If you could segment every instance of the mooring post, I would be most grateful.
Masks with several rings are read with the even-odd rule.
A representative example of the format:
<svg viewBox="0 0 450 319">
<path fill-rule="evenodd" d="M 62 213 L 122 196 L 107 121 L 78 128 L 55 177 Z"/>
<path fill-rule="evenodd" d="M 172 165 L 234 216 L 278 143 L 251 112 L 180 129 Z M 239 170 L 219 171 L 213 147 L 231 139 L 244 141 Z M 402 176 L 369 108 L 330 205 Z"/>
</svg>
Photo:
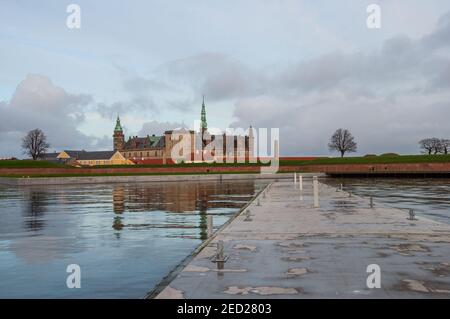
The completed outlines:
<svg viewBox="0 0 450 319">
<path fill-rule="evenodd" d="M 341 182 L 340 187 L 340 191 L 343 191 L 343 184 Z"/>
<path fill-rule="evenodd" d="M 412 220 L 417 220 L 415 217 L 415 213 L 413 209 L 409 209 L 409 218 L 407 219 Z"/>
<path fill-rule="evenodd" d="M 303 177 L 300 173 L 299 178 L 299 187 L 300 191 L 303 191 Z"/>
<path fill-rule="evenodd" d="M 213 232 L 213 216 L 211 215 L 207 215 L 207 236 L 210 237 L 212 236 Z"/>
<path fill-rule="evenodd" d="M 313 179 L 313 191 L 314 203 L 313 207 L 316 208 L 320 207 L 319 206 L 319 189 L 318 180 L 317 176 L 314 176 Z"/>
<path fill-rule="evenodd" d="M 217 261 L 223 261 L 224 259 L 224 247 L 223 240 L 219 240 L 217 243 L 217 253 L 216 257 Z"/>
<path fill-rule="evenodd" d="M 250 209 L 247 209 L 245 213 L 246 217 L 245 217 L 244 221 L 249 222 L 247 221 L 252 221 L 251 217 L 251 213 Z"/>
<path fill-rule="evenodd" d="M 294 172 L 294 185 L 296 188 L 297 180 L 297 174 L 298 173 Z"/>
<path fill-rule="evenodd" d="M 370 200 L 370 208 L 373 208 L 374 207 L 373 198 L 371 195 Z"/>
</svg>

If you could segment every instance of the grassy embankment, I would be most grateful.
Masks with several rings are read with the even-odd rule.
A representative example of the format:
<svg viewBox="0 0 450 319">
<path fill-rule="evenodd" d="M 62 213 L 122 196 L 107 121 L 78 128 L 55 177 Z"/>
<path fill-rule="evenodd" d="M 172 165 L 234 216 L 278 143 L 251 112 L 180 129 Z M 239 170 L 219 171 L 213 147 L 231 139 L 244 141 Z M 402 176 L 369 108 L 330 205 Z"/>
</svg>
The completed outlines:
<svg viewBox="0 0 450 319">
<path fill-rule="evenodd" d="M 331 165 L 354 164 L 382 164 L 405 163 L 427 163 L 450 162 L 450 155 L 406 155 L 402 156 L 381 156 L 359 157 L 333 158 L 319 158 L 312 160 L 286 160 L 280 161 L 280 166 L 295 166 L 299 167 L 295 171 L 301 170 L 301 166 L 314 165 Z M 138 176 L 147 175 L 175 175 L 198 174 L 236 174 L 255 173 L 250 171 L 231 172 L 197 172 L 193 171 L 187 172 L 153 172 L 119 173 L 103 174 L 99 173 L 77 174 L 77 168 L 70 168 L 74 173 L 62 174 L 34 174 L 29 177 L 67 177 L 90 176 L 123 176 L 134 175 Z M 54 163 L 43 161 L 21 160 L 6 160 L 0 162 L 0 168 L 69 168 L 61 164 Z M 268 165 L 259 163 L 213 163 L 209 164 L 205 163 L 192 163 L 190 164 L 183 163 L 169 166 L 178 167 L 230 167 L 255 166 Z M 116 166 L 94 166 L 93 169 L 108 168 L 117 168 L 121 167 L 132 168 L 149 168 L 168 167 L 169 165 L 120 165 Z M 24 177 L 20 174 L 1 174 L 0 176 L 6 177 Z"/>
<path fill-rule="evenodd" d="M 381 164 L 422 163 L 445 163 L 450 162 L 450 155 L 400 155 L 396 156 L 381 156 L 359 157 L 330 158 L 318 158 L 314 160 L 304 161 L 283 161 L 281 165 L 331 165 L 356 164 Z"/>
<path fill-rule="evenodd" d="M 68 166 L 64 166 L 66 165 L 45 161 L 39 160 L 33 161 L 35 160 L 0 160 L 0 168 L 64 168 Z"/>
<path fill-rule="evenodd" d="M 318 165 L 328 165 L 351 164 L 380 164 L 403 163 L 422 163 L 445 162 L 450 162 L 450 155 L 399 155 L 391 156 L 387 155 L 387 156 L 352 157 L 346 157 L 342 158 L 338 157 L 322 157 L 312 160 L 280 160 L 280 166 L 295 166 Z M 172 166 L 179 167 L 220 167 L 253 166 L 267 166 L 271 164 L 253 163 L 213 163 L 209 164 L 205 163 L 180 163 Z M 135 165 L 131 166 L 127 165 L 105 166 L 93 166 L 93 168 L 103 168 L 126 167 L 166 167 L 169 165 L 161 165 Z"/>
</svg>

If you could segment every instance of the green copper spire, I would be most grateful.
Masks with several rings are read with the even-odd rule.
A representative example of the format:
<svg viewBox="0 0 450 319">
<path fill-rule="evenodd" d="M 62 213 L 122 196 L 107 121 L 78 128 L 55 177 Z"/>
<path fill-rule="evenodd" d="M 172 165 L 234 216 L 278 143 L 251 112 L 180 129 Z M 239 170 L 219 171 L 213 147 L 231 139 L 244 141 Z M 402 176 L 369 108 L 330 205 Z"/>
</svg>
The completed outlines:
<svg viewBox="0 0 450 319">
<path fill-rule="evenodd" d="M 203 100 L 201 114 L 201 129 L 203 130 L 207 130 L 206 112 L 205 108 L 204 96 L 204 94 L 203 96 Z"/>
<path fill-rule="evenodd" d="M 121 132 L 122 130 L 122 129 L 119 116 L 117 116 L 116 125 L 114 131 L 117 132 Z"/>
</svg>

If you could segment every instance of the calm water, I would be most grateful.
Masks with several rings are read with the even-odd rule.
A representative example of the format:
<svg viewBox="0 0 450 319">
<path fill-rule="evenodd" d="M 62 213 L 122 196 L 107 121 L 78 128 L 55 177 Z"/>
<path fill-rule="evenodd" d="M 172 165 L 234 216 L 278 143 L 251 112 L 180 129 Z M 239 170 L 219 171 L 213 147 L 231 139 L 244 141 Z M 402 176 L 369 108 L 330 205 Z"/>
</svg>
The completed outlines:
<svg viewBox="0 0 450 319">
<path fill-rule="evenodd" d="M 398 208 L 407 209 L 411 208 L 415 210 L 418 215 L 422 215 L 441 222 L 450 223 L 450 179 L 446 178 L 421 179 L 399 178 L 385 178 L 375 179 L 367 178 L 363 179 L 351 178 L 328 178 L 325 182 L 336 187 L 342 183 L 345 189 L 357 195 L 366 196 L 372 196 L 374 200 L 387 205 Z"/>
<path fill-rule="evenodd" d="M 0 298 L 53 298 L 141 298 L 171 270 L 197 247 L 207 236 L 207 215 L 213 215 L 214 228 L 218 228 L 239 210 L 264 184 L 260 182 L 246 181 L 221 182 L 157 183 L 73 186 L 32 187 L 22 188 L 0 186 Z M 81 289 L 68 289 L 66 285 L 66 267 L 70 264 L 78 264 L 81 268 Z"/>
</svg>

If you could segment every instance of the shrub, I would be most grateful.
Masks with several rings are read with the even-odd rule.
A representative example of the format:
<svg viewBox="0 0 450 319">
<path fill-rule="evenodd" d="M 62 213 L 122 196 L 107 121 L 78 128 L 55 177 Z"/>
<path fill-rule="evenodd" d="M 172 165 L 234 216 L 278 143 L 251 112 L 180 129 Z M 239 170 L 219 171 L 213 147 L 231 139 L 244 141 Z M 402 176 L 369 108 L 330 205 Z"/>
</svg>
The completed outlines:
<svg viewBox="0 0 450 319">
<path fill-rule="evenodd" d="M 393 153 L 383 153 L 385 154 L 381 154 L 380 156 L 385 157 L 393 157 L 400 156 L 399 154 Z"/>
</svg>

